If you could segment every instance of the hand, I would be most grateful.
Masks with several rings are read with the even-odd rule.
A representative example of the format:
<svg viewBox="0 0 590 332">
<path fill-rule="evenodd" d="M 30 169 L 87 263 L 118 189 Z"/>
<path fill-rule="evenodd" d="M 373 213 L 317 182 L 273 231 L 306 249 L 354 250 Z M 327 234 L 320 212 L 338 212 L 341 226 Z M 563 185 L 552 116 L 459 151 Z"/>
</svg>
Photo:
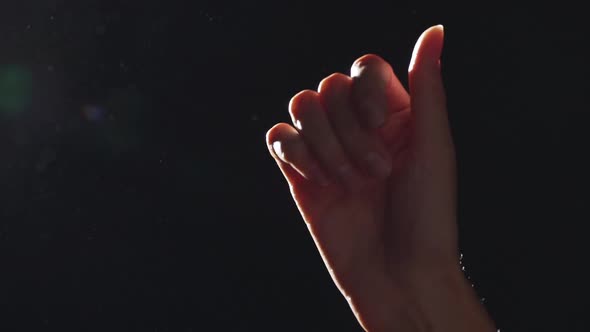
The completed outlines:
<svg viewBox="0 0 590 332">
<path fill-rule="evenodd" d="M 435 26 L 424 32 L 415 46 L 409 69 L 409 93 L 402 86 L 389 64 L 376 55 L 365 55 L 353 63 L 350 77 L 337 73 L 322 80 L 317 91 L 305 90 L 292 97 L 289 110 L 294 127 L 283 122 L 276 125 L 267 132 L 267 146 L 289 184 L 294 200 L 335 283 L 346 298 L 361 325 L 368 331 L 420 331 L 429 325 L 435 331 L 456 331 L 459 326 L 450 321 L 453 313 L 465 320 L 464 314 L 480 315 L 481 324 L 470 325 L 471 331 L 493 331 L 493 327 L 460 270 L 456 221 L 456 169 L 455 154 L 446 109 L 445 94 L 440 73 L 440 56 L 443 44 L 443 26 Z"/>
</svg>

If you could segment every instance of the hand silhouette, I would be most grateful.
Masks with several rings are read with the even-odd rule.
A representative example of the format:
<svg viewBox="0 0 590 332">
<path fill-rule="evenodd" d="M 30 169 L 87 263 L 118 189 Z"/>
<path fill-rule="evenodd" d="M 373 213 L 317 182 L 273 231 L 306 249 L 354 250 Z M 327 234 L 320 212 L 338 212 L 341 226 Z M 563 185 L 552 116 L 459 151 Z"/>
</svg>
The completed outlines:
<svg viewBox="0 0 590 332">
<path fill-rule="evenodd" d="M 409 67 L 409 94 L 399 81 L 390 65 L 377 55 L 367 54 L 353 63 L 350 76 L 335 73 L 322 80 L 317 91 L 305 90 L 295 95 L 290 102 L 289 109 L 293 125 L 279 123 L 268 131 L 266 141 L 270 151 L 288 182 L 292 195 L 334 281 L 349 303 L 361 325 L 368 331 L 421 331 L 426 330 L 457 331 L 460 326 L 450 320 L 454 313 L 465 319 L 464 315 L 471 313 L 477 317 L 469 327 L 471 331 L 494 331 L 493 327 L 461 272 L 457 243 L 456 214 L 456 167 L 454 147 L 449 126 L 439 60 L 443 44 L 443 26 L 435 26 L 425 31 L 416 44 Z"/>
</svg>

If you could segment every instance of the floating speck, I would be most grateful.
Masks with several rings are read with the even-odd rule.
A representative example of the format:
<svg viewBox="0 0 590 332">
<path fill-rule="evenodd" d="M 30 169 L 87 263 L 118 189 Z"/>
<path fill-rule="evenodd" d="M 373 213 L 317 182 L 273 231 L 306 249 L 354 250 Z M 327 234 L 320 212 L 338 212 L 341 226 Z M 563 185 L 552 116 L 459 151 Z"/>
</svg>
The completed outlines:
<svg viewBox="0 0 590 332">
<path fill-rule="evenodd" d="M 88 121 L 95 122 L 102 120 L 106 112 L 102 107 L 95 105 L 85 105 L 82 110 L 83 111 L 83 115 Z"/>
<path fill-rule="evenodd" d="M 32 100 L 32 73 L 30 69 L 24 66 L 12 65 L 0 65 L 0 113 L 11 115 L 18 114 L 25 110 L 30 104 Z"/>
</svg>

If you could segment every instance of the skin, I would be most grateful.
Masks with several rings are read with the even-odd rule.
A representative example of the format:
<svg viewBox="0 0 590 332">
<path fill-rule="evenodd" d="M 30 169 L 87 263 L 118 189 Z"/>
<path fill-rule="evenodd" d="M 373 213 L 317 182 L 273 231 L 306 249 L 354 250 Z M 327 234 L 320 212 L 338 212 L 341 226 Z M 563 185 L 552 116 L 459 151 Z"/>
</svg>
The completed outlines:
<svg viewBox="0 0 590 332">
<path fill-rule="evenodd" d="M 390 65 L 377 55 L 367 54 L 356 60 L 352 66 L 350 76 L 339 73 L 332 74 L 321 81 L 317 90 L 303 90 L 291 99 L 289 108 L 292 124 L 278 123 L 267 132 L 266 143 L 289 185 L 290 191 L 334 282 L 345 297 L 359 322 L 365 331 L 497 331 L 461 270 L 457 240 L 456 185 L 456 167 L 455 152 L 447 116 L 445 94 L 440 71 L 440 57 L 444 37 L 443 26 L 434 26 L 426 30 L 417 41 L 408 70 L 409 92 L 403 87 Z"/>
</svg>

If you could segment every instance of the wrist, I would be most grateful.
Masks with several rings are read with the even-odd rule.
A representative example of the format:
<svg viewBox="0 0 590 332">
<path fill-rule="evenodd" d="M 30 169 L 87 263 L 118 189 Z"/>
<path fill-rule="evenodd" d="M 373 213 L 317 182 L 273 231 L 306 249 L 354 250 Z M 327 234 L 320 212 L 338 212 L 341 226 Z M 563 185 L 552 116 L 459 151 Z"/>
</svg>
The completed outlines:
<svg viewBox="0 0 590 332">
<path fill-rule="evenodd" d="M 496 332 L 494 324 L 470 283 L 465 277 L 458 264 L 438 273 L 426 272 L 416 273 L 412 276 L 412 280 L 408 281 L 408 285 L 410 305 L 414 305 L 417 312 L 422 313 L 420 319 L 428 323 L 431 331 L 449 331 L 460 332 L 464 331 L 477 332 Z"/>
<path fill-rule="evenodd" d="M 448 268 L 439 267 L 427 270 L 411 269 L 406 270 L 403 276 L 396 277 L 394 282 L 382 280 L 365 283 L 368 285 L 360 295 L 349 300 L 357 318 L 367 332 L 390 332 L 394 331 L 415 332 L 425 331 L 436 332 L 496 332 L 495 326 L 468 280 L 464 276 L 459 264 L 455 266 L 447 265 Z"/>
</svg>

